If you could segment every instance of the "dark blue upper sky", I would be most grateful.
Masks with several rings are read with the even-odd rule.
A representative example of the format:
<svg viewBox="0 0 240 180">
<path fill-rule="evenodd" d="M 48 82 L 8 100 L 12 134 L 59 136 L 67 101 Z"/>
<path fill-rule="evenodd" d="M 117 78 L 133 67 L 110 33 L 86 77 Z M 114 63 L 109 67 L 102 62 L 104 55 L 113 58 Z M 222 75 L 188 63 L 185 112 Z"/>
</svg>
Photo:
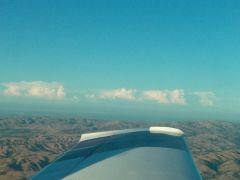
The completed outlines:
<svg viewBox="0 0 240 180">
<path fill-rule="evenodd" d="M 0 62 L 1 104 L 11 106 L 24 103 L 43 104 L 53 107 L 64 103 L 76 108 L 80 107 L 83 109 L 87 107 L 86 112 L 91 110 L 115 108 L 121 115 L 121 111 L 146 114 L 162 114 L 167 117 L 186 116 L 198 116 L 215 118 L 239 116 L 240 100 L 239 92 L 240 62 L 240 1 L 212 0 L 193 1 L 189 0 L 182 1 L 176 0 L 142 0 L 138 1 L 128 0 L 117 1 L 95 0 L 58 1 L 48 0 L 34 1 L 20 0 L 0 0 Z M 55 98 L 45 98 L 54 96 L 61 97 L 60 100 Z M 65 89 L 60 92 L 59 87 Z"/>
</svg>

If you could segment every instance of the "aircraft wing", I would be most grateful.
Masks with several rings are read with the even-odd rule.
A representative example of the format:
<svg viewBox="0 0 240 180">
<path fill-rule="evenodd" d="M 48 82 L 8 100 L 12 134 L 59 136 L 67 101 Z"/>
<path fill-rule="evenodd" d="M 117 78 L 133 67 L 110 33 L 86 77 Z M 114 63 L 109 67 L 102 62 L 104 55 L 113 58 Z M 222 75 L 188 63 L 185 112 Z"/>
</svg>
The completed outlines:
<svg viewBox="0 0 240 180">
<path fill-rule="evenodd" d="M 149 127 L 151 128 L 139 129 L 133 129 L 110 131 L 86 134 L 82 135 L 79 143 L 31 178 L 33 180 L 57 179 L 72 180 L 78 179 L 81 180 L 157 180 L 200 180 L 202 179 L 195 165 L 190 152 L 184 138 L 183 132 L 178 129 L 166 127 Z"/>
</svg>

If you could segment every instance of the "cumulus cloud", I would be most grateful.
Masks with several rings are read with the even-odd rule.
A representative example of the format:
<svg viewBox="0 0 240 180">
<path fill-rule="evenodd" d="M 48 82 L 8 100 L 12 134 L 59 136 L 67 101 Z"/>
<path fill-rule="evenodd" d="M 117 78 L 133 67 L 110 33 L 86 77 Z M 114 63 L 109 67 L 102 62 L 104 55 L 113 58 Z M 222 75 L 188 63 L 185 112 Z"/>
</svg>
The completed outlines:
<svg viewBox="0 0 240 180">
<path fill-rule="evenodd" d="M 86 95 L 85 93 L 85 98 L 90 99 L 94 99 L 100 97 L 95 94 L 91 94 L 87 93 Z"/>
<path fill-rule="evenodd" d="M 34 81 L 30 82 L 22 81 L 20 82 L 13 82 L 1 84 L 5 87 L 4 94 L 10 96 L 22 96 L 37 97 L 51 99 L 61 99 L 65 96 L 64 87 L 61 83 L 56 82 L 52 82 Z"/>
<path fill-rule="evenodd" d="M 75 95 L 72 97 L 72 100 L 79 100 L 79 97 Z"/>
<path fill-rule="evenodd" d="M 197 96 L 198 98 L 199 96 L 200 102 L 203 106 L 212 106 L 214 105 L 214 101 L 215 95 L 213 92 L 209 91 L 201 91 L 199 92 L 194 92 L 193 94 Z"/>
<path fill-rule="evenodd" d="M 156 101 L 162 104 L 178 104 L 185 105 L 186 103 L 186 101 L 184 97 L 184 90 L 180 89 L 177 89 L 173 90 L 151 90 L 143 91 L 142 96 L 143 99 Z"/>
<path fill-rule="evenodd" d="M 169 103 L 168 96 L 167 98 L 167 93 L 163 91 L 157 90 L 147 90 L 149 91 L 144 91 L 143 94 L 143 99 L 158 101 L 160 103 L 166 104 Z"/>
<path fill-rule="evenodd" d="M 101 92 L 100 93 L 99 97 L 103 99 L 119 99 L 132 100 L 136 99 L 134 95 L 135 90 L 129 89 L 121 88 L 119 89 L 109 90 L 105 90 Z"/>
<path fill-rule="evenodd" d="M 135 90 L 131 89 L 120 88 L 120 89 L 105 90 L 97 91 L 93 92 L 95 93 L 87 93 L 85 94 L 85 98 L 90 99 L 114 99 L 131 100 L 135 100 L 136 98 L 134 94 Z"/>
</svg>

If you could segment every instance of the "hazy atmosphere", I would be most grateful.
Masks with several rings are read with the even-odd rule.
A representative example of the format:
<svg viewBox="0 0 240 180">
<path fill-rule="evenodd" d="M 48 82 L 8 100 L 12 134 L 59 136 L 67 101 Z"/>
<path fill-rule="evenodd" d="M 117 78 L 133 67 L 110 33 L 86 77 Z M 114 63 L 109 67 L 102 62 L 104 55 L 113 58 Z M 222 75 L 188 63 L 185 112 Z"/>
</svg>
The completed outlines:
<svg viewBox="0 0 240 180">
<path fill-rule="evenodd" d="M 0 4 L 0 79 L 1 85 L 0 92 L 0 111 L 5 112 L 50 112 L 54 113 L 65 112 L 84 116 L 125 119 L 207 119 L 236 120 L 240 113 L 239 77 L 240 57 L 239 45 L 240 39 L 240 1 L 164 1 L 133 1 L 60 1 L 8 1 L 2 0 Z"/>
</svg>

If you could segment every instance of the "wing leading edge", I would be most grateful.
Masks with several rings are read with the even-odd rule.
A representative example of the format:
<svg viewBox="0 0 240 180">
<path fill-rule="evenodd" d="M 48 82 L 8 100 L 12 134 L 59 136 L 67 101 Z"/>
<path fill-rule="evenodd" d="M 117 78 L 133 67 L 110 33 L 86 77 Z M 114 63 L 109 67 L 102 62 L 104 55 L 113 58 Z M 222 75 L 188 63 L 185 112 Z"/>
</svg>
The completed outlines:
<svg viewBox="0 0 240 180">
<path fill-rule="evenodd" d="M 177 180 L 202 180 L 192 158 L 192 156 L 185 141 L 182 131 L 178 129 L 165 127 L 151 127 L 144 129 L 132 129 L 112 131 L 108 131 L 96 133 L 84 134 L 82 135 L 79 143 L 41 171 L 31 178 L 34 180 L 43 179 L 64 179 L 69 180 L 73 179 L 94 180 L 141 180 L 150 179 Z"/>
</svg>

